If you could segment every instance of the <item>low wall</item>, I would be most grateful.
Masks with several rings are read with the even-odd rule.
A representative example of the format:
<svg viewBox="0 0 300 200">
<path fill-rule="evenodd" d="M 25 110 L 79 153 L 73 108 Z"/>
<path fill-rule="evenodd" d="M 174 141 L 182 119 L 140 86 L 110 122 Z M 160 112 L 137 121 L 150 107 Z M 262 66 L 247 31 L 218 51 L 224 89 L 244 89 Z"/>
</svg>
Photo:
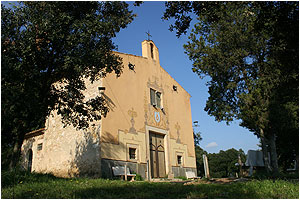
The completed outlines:
<svg viewBox="0 0 300 200">
<path fill-rule="evenodd" d="M 174 177 L 186 177 L 186 173 L 185 172 L 189 171 L 193 171 L 197 177 L 197 169 L 195 168 L 182 167 L 176 166 L 172 166 L 172 171 L 174 175 Z"/>
<path fill-rule="evenodd" d="M 104 178 L 113 178 L 113 176 L 112 167 L 117 166 L 125 166 L 126 163 L 127 165 L 127 166 L 130 170 L 131 173 L 136 173 L 140 175 L 141 175 L 144 180 L 146 179 L 147 168 L 146 164 L 142 163 L 138 163 L 132 162 L 121 161 L 106 159 L 102 158 L 104 159 L 101 159 L 101 172 L 102 170 L 101 177 Z"/>
</svg>

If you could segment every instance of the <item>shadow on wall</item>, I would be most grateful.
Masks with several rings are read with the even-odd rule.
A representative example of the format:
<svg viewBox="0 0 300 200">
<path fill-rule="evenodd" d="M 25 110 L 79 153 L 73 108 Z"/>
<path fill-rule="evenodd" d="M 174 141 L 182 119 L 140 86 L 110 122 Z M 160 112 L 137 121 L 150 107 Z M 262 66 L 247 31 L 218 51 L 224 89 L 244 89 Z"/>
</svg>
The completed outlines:
<svg viewBox="0 0 300 200">
<path fill-rule="evenodd" d="M 68 175 L 72 177 L 84 176 L 93 177 L 101 177 L 101 150 L 100 129 L 100 125 L 97 126 L 93 125 L 87 130 L 83 131 L 82 130 L 83 138 L 80 142 L 77 139 L 75 149 L 70 151 L 70 155 L 74 152 L 73 160 L 70 163 L 70 167 Z M 106 104 L 112 112 L 116 106 L 112 100 L 108 96 L 103 93 L 102 95 L 104 98 Z M 109 139 L 113 138 L 113 136 L 109 134 Z M 111 154 L 114 152 L 112 150 Z"/>
<path fill-rule="evenodd" d="M 101 154 L 102 142 L 100 142 L 100 125 L 97 127 L 91 128 L 87 131 L 82 132 L 84 138 L 80 141 L 76 141 L 76 145 L 74 151 L 69 152 L 72 154 L 74 152 L 73 160 L 70 163 L 70 168 L 68 172 L 68 176 L 73 177 L 101 177 L 104 173 L 104 177 L 112 177 L 111 167 L 115 164 L 110 164 L 107 167 L 106 162 L 102 167 L 103 162 L 101 162 Z M 126 147 L 123 143 L 119 143 L 118 148 L 113 148 L 105 149 L 106 154 L 105 155 L 109 158 L 115 158 L 120 155 L 121 151 L 126 151 Z M 111 134 L 107 133 L 107 138 L 111 140 L 115 139 Z"/>
<path fill-rule="evenodd" d="M 124 152 L 128 152 L 126 150 L 126 146 L 125 144 L 121 142 L 117 142 L 117 138 L 116 138 L 111 134 L 109 132 L 105 132 L 102 139 L 103 143 L 109 144 L 111 145 L 105 145 L 106 149 L 101 150 L 104 152 L 105 158 L 102 158 L 101 163 L 102 172 L 101 175 L 104 178 L 112 178 L 113 176 L 112 167 L 117 166 L 125 166 L 126 162 L 115 159 L 120 157 L 120 155 L 124 155 Z M 136 166 L 127 166 L 129 167 L 131 171 L 135 171 Z M 126 158 L 127 157 L 123 158 L 126 159 Z"/>
<path fill-rule="evenodd" d="M 110 110 L 113 111 L 116 106 L 113 101 L 112 101 L 110 97 L 109 97 L 105 94 L 103 92 L 102 96 L 105 100 L 105 102 Z"/>
<path fill-rule="evenodd" d="M 84 176 L 95 177 L 100 177 L 101 167 L 100 151 L 101 149 L 99 140 L 100 132 L 100 124 L 97 128 L 95 127 L 90 128 L 90 130 L 84 131 L 82 133 L 84 138 L 80 141 L 76 141 L 76 146 L 75 146 L 73 159 L 70 163 L 70 168 L 68 174 L 71 177 L 80 177 Z M 73 154 L 73 151 L 71 150 L 70 154 Z"/>
<path fill-rule="evenodd" d="M 126 144 L 121 142 L 117 143 L 115 137 L 110 134 L 111 133 L 105 132 L 106 138 L 106 142 L 110 141 L 110 143 L 115 143 L 110 145 L 101 145 L 103 146 L 101 147 L 106 146 L 107 149 L 101 149 L 105 152 L 105 158 L 101 158 L 101 177 L 104 178 L 114 178 L 113 173 L 112 167 L 119 166 L 124 166 L 126 165 L 129 169 L 131 174 L 132 173 L 136 173 L 142 176 L 143 179 L 146 179 L 147 167 L 145 163 L 131 162 L 133 161 L 129 162 L 127 160 L 129 156 L 128 147 Z M 120 159 L 121 156 L 121 161 Z"/>
<path fill-rule="evenodd" d="M 107 149 L 103 149 L 103 153 L 104 151 L 105 153 L 106 158 L 110 159 L 114 159 L 119 158 L 122 153 L 126 152 L 126 144 L 125 144 L 121 142 L 114 136 L 110 133 L 109 132 L 105 132 L 102 137 L 102 143 L 110 144 L 108 149 L 108 146 Z M 124 159 L 126 159 L 125 157 Z"/>
</svg>

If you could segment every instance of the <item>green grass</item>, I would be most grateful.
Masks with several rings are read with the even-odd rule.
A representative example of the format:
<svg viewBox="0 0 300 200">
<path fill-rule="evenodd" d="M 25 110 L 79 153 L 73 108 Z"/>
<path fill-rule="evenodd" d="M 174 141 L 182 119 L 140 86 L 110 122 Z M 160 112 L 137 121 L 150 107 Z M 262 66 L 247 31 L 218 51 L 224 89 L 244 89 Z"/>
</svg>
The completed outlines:
<svg viewBox="0 0 300 200">
<path fill-rule="evenodd" d="M 175 177 L 175 179 L 187 180 L 188 179 L 184 176 L 177 176 L 179 177 Z"/>
<path fill-rule="evenodd" d="M 288 181 L 280 180 L 273 181 L 271 180 L 253 180 L 249 182 L 229 184 L 210 184 L 184 185 L 181 183 L 176 183 L 142 182 L 144 181 L 129 182 L 118 180 L 78 178 L 69 179 L 57 178 L 51 175 L 31 174 L 18 172 L 14 179 L 12 173 L 6 172 L 2 172 L 2 188 L 1 192 L 2 198 L 89 198 L 95 198 L 99 199 L 104 198 L 150 198 L 154 199 L 159 198 L 219 198 L 228 198 L 232 199 L 247 198 L 257 199 L 262 198 L 288 198 L 299 199 L 299 187 L 298 183 L 293 183 Z M 14 185 L 13 179 L 17 183 Z"/>
</svg>

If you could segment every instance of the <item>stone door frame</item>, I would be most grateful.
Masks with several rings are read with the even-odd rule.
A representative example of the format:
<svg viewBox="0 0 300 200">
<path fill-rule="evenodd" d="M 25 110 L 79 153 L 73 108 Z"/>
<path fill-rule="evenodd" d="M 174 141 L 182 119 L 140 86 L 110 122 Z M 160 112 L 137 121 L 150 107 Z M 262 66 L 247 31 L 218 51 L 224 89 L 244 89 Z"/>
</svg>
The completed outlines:
<svg viewBox="0 0 300 200">
<path fill-rule="evenodd" d="M 164 135 L 165 157 L 165 163 L 166 175 L 170 174 L 171 170 L 170 163 L 170 153 L 169 143 L 170 145 L 169 138 L 169 131 L 162 129 L 146 125 L 146 132 L 145 136 L 146 144 L 146 152 L 147 170 L 148 168 L 147 175 L 147 179 L 151 181 L 152 179 L 151 174 L 151 170 L 150 151 L 150 139 L 149 134 L 150 136 L 150 131 L 153 132 L 163 135 Z"/>
</svg>

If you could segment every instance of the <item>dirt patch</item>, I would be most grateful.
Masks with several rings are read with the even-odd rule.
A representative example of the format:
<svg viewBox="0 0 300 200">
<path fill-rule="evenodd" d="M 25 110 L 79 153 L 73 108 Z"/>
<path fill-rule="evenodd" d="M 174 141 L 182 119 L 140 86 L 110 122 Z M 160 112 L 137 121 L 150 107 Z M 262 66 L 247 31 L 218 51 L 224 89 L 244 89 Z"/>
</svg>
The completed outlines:
<svg viewBox="0 0 300 200">
<path fill-rule="evenodd" d="M 250 180 L 246 178 L 212 178 L 214 179 L 206 180 L 200 180 L 184 183 L 184 185 L 199 184 L 230 184 L 240 182 L 245 182 Z"/>
<path fill-rule="evenodd" d="M 214 179 L 208 180 L 212 183 L 227 184 L 229 184 L 234 182 L 238 179 L 236 178 L 217 178 L 219 179 Z"/>
</svg>

